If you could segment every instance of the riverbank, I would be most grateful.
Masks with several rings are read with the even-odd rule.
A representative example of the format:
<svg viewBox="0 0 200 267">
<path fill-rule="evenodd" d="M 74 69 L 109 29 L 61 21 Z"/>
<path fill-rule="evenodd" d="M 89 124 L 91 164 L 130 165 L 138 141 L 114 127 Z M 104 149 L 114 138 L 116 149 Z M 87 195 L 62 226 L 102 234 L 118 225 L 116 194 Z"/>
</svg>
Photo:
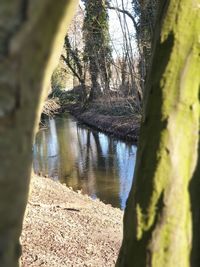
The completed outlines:
<svg viewBox="0 0 200 267">
<path fill-rule="evenodd" d="M 87 125 L 100 131 L 115 137 L 122 140 L 129 141 L 135 143 L 137 143 L 139 134 L 140 118 L 141 117 L 137 117 L 134 115 L 123 115 L 119 116 L 117 115 L 103 114 L 99 113 L 98 109 L 95 108 L 95 105 L 90 108 L 83 111 L 81 107 L 79 105 L 75 104 L 73 105 L 68 105 L 65 109 L 79 121 Z"/>
<path fill-rule="evenodd" d="M 33 175 L 31 183 L 31 189 L 25 217 L 22 235 L 23 252 L 22 259 L 22 267 L 34 267 L 38 266 L 51 267 L 90 266 L 101 267 L 114 266 L 116 261 L 122 238 L 122 222 L 123 212 L 117 209 L 103 203 L 98 200 L 93 200 L 87 196 L 75 192 L 60 183 Z"/>
<path fill-rule="evenodd" d="M 57 115 L 62 114 L 68 112 L 75 117 L 78 121 L 91 127 L 97 130 L 108 134 L 122 140 L 129 141 L 136 144 L 138 140 L 139 135 L 139 131 L 141 119 L 141 111 L 135 110 L 133 112 L 133 99 L 126 100 L 123 98 L 113 98 L 109 99 L 101 98 L 93 101 L 83 108 L 81 101 L 78 101 L 78 96 L 74 95 L 73 89 L 72 91 L 73 93 L 68 92 L 62 93 L 56 100 L 56 104 L 59 103 L 58 107 L 55 111 L 55 105 L 52 104 L 52 99 L 48 100 L 45 105 L 43 109 L 43 114 L 54 113 Z M 52 108 L 52 112 L 47 110 Z"/>
</svg>

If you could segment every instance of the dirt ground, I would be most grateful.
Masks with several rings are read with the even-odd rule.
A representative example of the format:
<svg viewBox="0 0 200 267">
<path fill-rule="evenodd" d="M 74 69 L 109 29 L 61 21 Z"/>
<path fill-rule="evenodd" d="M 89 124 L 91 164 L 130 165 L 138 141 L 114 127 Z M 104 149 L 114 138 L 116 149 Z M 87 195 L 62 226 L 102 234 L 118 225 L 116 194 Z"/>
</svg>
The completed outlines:
<svg viewBox="0 0 200 267">
<path fill-rule="evenodd" d="M 33 175 L 31 186 L 31 191 L 26 212 L 21 240 L 23 245 L 22 264 L 23 267 L 37 267 L 41 266 L 46 267 L 105 267 L 114 266 L 116 261 L 122 238 L 122 223 L 123 211 L 104 204 L 98 200 L 93 200 L 87 196 L 74 192 L 65 186 L 46 178 L 37 177 Z"/>
</svg>

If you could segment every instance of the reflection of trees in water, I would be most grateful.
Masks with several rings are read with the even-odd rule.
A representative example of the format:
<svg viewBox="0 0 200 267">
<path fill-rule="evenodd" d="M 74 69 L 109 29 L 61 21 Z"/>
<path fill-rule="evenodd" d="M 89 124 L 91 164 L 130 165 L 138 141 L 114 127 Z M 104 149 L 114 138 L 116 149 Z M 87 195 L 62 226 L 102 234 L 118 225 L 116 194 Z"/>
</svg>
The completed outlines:
<svg viewBox="0 0 200 267">
<path fill-rule="evenodd" d="M 60 181 L 68 186 L 70 186 L 76 190 L 81 189 L 86 193 L 97 197 L 116 206 L 120 206 L 120 199 L 124 203 L 125 186 L 129 178 L 130 174 L 126 169 L 130 167 L 128 164 L 130 155 L 132 154 L 131 147 L 125 145 L 104 135 L 94 131 L 80 127 L 69 118 L 55 120 L 53 130 L 43 131 L 37 140 L 34 149 L 34 165 L 44 174 L 55 177 L 59 176 Z M 57 152 L 57 156 L 51 154 Z"/>
<path fill-rule="evenodd" d="M 59 175 L 59 180 L 63 183 L 65 183 L 70 186 L 75 186 L 78 182 L 75 174 L 74 163 L 76 150 L 73 146 L 73 135 L 71 132 L 71 128 L 68 119 L 64 120 L 60 119 L 62 120 L 57 120 L 56 126 L 57 130 L 58 141 L 60 153 L 59 154 L 60 158 L 59 159 L 58 169 Z"/>
<path fill-rule="evenodd" d="M 104 156 L 103 152 L 101 140 L 100 140 L 98 132 L 92 132 L 95 141 L 96 151 L 97 149 L 96 158 L 96 162 L 97 162 L 95 170 L 96 179 L 97 197 L 103 200 L 105 200 L 109 199 L 109 202 L 114 204 L 115 205 L 119 206 L 119 197 L 118 199 L 119 191 L 119 180 L 117 168 L 115 154 L 116 156 L 116 146 L 113 141 L 113 139 L 104 137 L 108 139 L 108 150 L 106 154 Z"/>
<path fill-rule="evenodd" d="M 52 150 L 53 142 L 56 137 L 56 141 L 57 140 L 57 136 L 53 136 L 55 137 L 53 138 L 51 131 L 43 130 L 37 135 L 36 140 L 36 142 L 34 146 L 34 156 L 33 167 L 35 172 L 44 176 L 47 175 L 51 177 L 55 177 L 55 169 L 57 165 L 58 160 L 56 156 L 52 154 Z M 56 146 L 53 152 L 55 154 L 57 153 L 55 149 L 57 149 L 57 147 Z"/>
<path fill-rule="evenodd" d="M 124 208 L 125 208 L 126 201 L 130 190 L 133 178 L 134 168 L 135 162 L 135 158 L 136 148 L 132 146 L 126 146 L 123 144 L 118 144 L 118 151 L 117 153 L 119 170 L 120 188 L 119 196 L 120 196 L 121 207 Z"/>
<path fill-rule="evenodd" d="M 102 169 L 106 169 L 106 160 L 104 156 L 103 157 L 102 146 L 100 142 L 99 135 L 98 133 L 93 131 L 92 133 L 95 143 L 97 153 L 96 154 L 96 158 L 95 160 L 97 164 L 96 165 L 99 170 L 99 168 Z"/>
<path fill-rule="evenodd" d="M 46 163 L 44 160 L 44 157 L 48 158 L 47 157 L 47 143 L 42 141 L 45 139 L 45 134 L 43 130 L 41 134 L 36 136 L 36 139 L 33 152 L 34 156 L 33 166 L 34 170 L 37 174 L 41 174 L 44 175 L 47 170 L 45 167 Z M 41 135 L 43 136 L 41 139 Z"/>
<path fill-rule="evenodd" d="M 86 153 L 85 168 L 85 170 L 88 170 L 89 170 L 90 164 L 90 151 L 92 151 L 91 143 L 90 139 L 91 133 L 88 129 L 87 131 L 87 138 Z M 87 172 L 88 175 L 88 172 L 88 171 Z M 89 177 L 87 176 L 89 175 L 86 176 Z"/>
<path fill-rule="evenodd" d="M 58 136 L 57 137 L 56 121 L 53 119 L 49 119 L 50 130 L 48 135 L 46 135 L 48 144 L 48 162 L 47 160 L 48 166 L 48 172 L 51 177 L 55 177 L 58 178 L 57 166 L 58 166 L 59 159 L 58 155 L 59 153 Z"/>
<path fill-rule="evenodd" d="M 91 144 L 91 134 L 90 130 L 82 129 L 77 126 L 77 137 L 79 149 L 79 156 L 76 161 L 76 166 L 78 178 L 81 182 L 81 186 L 84 192 L 91 195 L 95 195 L 96 190 L 95 177 L 93 169 L 92 162 L 94 157 L 93 148 Z"/>
</svg>

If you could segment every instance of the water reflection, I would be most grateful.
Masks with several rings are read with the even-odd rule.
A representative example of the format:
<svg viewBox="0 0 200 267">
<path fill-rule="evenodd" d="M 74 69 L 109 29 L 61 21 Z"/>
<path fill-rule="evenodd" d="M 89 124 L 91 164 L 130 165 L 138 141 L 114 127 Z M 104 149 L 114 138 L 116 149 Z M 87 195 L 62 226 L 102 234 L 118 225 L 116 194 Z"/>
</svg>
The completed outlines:
<svg viewBox="0 0 200 267">
<path fill-rule="evenodd" d="M 135 162 L 136 147 L 132 145 L 113 139 L 101 133 L 79 126 L 77 122 L 72 118 L 68 116 L 63 118 L 50 119 L 45 122 L 48 124 L 48 129 L 40 131 L 36 138 L 36 142 L 34 146 L 34 159 L 33 163 L 34 171 L 53 178 L 62 182 L 76 190 L 82 189 L 83 193 L 86 193 L 94 198 L 99 198 L 103 201 L 117 207 L 124 209 L 126 200 L 131 186 Z"/>
</svg>

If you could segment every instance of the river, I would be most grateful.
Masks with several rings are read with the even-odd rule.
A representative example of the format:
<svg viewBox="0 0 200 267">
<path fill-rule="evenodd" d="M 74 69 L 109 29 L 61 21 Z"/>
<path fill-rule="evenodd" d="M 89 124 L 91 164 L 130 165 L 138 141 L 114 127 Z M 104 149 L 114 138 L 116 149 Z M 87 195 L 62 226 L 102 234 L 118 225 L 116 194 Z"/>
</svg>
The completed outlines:
<svg viewBox="0 0 200 267">
<path fill-rule="evenodd" d="M 34 172 L 43 176 L 47 176 L 59 181 L 76 190 L 82 190 L 83 194 L 87 194 L 93 198 L 98 198 L 107 204 L 124 209 L 127 197 L 131 187 L 134 169 L 136 153 L 136 146 L 116 139 L 82 125 L 80 125 L 73 117 L 69 116 L 60 117 L 52 119 L 47 119 L 44 123 L 48 126 L 37 134 L 33 150 L 33 164 Z"/>
</svg>

